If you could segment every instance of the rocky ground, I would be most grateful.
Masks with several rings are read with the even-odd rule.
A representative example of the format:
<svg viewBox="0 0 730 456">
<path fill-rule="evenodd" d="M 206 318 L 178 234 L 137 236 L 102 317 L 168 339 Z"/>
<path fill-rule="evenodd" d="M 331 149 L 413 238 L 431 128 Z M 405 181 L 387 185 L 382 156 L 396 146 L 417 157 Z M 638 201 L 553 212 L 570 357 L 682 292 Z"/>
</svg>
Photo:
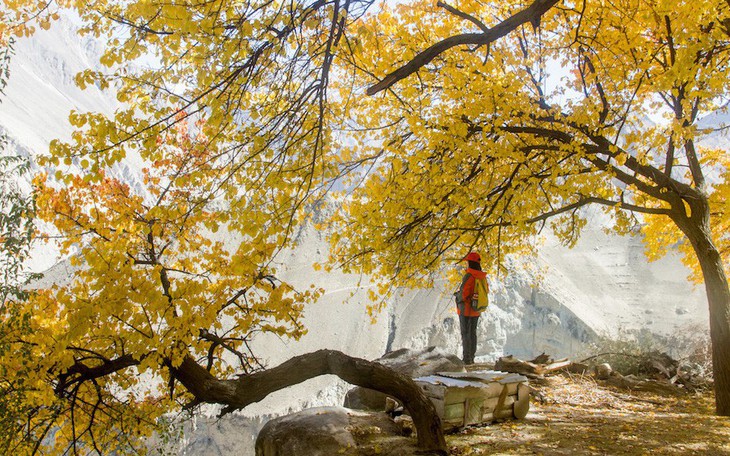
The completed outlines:
<svg viewBox="0 0 730 456">
<path fill-rule="evenodd" d="M 524 420 L 503 422 L 481 427 L 472 427 L 447 437 L 451 454 L 456 455 L 718 455 L 730 455 L 730 418 L 713 416 L 714 398 L 711 391 L 688 393 L 679 391 L 675 394 L 637 391 L 617 387 L 589 376 L 561 374 L 551 376 L 539 384 L 532 382 L 535 391 L 530 412 Z"/>
</svg>

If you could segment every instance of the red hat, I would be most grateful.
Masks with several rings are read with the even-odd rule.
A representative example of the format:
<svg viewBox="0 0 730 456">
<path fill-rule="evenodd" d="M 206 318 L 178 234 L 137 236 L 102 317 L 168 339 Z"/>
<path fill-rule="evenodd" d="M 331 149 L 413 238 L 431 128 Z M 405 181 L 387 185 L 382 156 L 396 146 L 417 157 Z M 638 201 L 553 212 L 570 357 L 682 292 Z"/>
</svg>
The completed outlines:
<svg viewBox="0 0 730 456">
<path fill-rule="evenodd" d="M 475 262 L 479 262 L 482 260 L 481 259 L 480 255 L 476 252 L 470 252 L 463 260 Z"/>
</svg>

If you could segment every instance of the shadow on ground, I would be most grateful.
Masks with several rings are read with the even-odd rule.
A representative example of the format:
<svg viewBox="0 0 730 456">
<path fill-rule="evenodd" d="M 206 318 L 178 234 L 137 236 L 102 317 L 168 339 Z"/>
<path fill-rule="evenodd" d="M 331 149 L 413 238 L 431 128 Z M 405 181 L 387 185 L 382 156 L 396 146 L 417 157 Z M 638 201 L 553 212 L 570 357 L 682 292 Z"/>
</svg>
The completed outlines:
<svg viewBox="0 0 730 456">
<path fill-rule="evenodd" d="M 730 455 L 730 418 L 713 416 L 714 398 L 711 391 L 689 394 L 663 395 L 619 389 L 598 382 L 589 377 L 559 375 L 550 378 L 545 385 L 537 386 L 530 413 L 524 420 L 503 422 L 481 427 L 468 428 L 447 438 L 452 455 L 659 455 Z"/>
</svg>

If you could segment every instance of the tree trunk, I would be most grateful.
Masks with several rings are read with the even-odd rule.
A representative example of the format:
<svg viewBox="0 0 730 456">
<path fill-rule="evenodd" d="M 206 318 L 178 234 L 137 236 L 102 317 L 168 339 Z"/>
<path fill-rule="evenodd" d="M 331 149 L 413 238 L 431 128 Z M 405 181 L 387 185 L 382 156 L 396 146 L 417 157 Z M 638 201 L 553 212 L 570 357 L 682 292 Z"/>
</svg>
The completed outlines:
<svg viewBox="0 0 730 456">
<path fill-rule="evenodd" d="M 271 393 L 321 375 L 333 374 L 354 385 L 376 390 L 399 399 L 409 411 L 413 419 L 416 429 L 419 448 L 431 454 L 447 455 L 446 445 L 440 420 L 433 405 L 411 378 L 398 373 L 383 365 L 365 360 L 348 356 L 338 351 L 328 350 L 321 350 L 293 358 L 276 367 L 244 376 L 234 380 L 220 380 L 212 375 L 188 355 L 179 367 L 170 367 L 173 376 L 185 386 L 198 402 L 214 403 L 226 405 L 222 413 L 229 413 L 261 400 Z"/>
<path fill-rule="evenodd" d="M 690 220 L 691 224 L 683 223 L 677 223 L 690 241 L 697 256 L 702 272 L 709 306 L 710 332 L 712 345 L 713 373 L 717 415 L 730 417 L 730 290 L 720 254 L 712 240 L 709 227 L 709 206 L 705 205 L 692 205 L 692 216 Z"/>
</svg>

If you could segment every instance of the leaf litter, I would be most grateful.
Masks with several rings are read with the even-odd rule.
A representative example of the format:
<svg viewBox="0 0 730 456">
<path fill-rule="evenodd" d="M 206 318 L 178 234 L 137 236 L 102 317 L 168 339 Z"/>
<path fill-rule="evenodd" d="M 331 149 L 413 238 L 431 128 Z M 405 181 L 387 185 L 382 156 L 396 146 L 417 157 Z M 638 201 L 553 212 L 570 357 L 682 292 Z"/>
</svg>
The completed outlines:
<svg viewBox="0 0 730 456">
<path fill-rule="evenodd" d="M 447 438 L 451 455 L 465 456 L 474 455 L 655 455 L 730 455 L 730 417 L 714 416 L 714 396 L 711 390 L 689 393 L 677 388 L 676 393 L 639 391 L 621 388 L 585 375 L 564 374 L 549 377 L 537 384 L 532 383 L 533 394 L 530 412 L 524 420 L 506 421 L 478 427 L 469 427 Z"/>
</svg>

